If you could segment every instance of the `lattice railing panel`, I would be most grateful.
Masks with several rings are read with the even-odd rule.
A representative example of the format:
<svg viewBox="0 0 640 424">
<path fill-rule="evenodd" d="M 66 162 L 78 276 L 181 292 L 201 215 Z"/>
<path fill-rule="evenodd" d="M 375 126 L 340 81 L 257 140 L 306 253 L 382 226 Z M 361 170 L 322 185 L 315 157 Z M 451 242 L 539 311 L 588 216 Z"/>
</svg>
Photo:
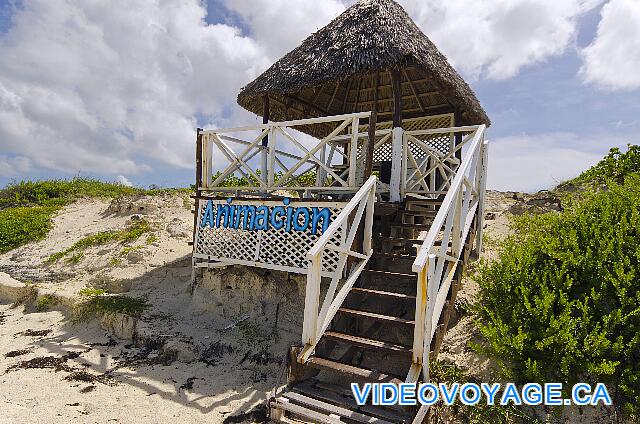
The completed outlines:
<svg viewBox="0 0 640 424">
<path fill-rule="evenodd" d="M 233 263 L 306 274 L 310 265 L 307 256 L 309 250 L 321 236 L 322 231 L 319 227 L 316 234 L 312 234 L 310 227 L 304 231 L 291 230 L 287 232 L 285 227 L 279 229 L 271 228 L 267 230 L 247 230 L 241 225 L 237 228 L 211 227 L 207 225 L 201 228 L 200 223 L 204 218 L 206 205 L 209 200 L 200 200 L 196 241 L 193 257 L 226 263 Z M 297 202 L 293 200 L 288 207 L 299 208 L 328 208 L 331 213 L 331 223 L 338 216 L 346 203 L 332 202 Z M 339 260 L 339 255 L 337 251 L 326 250 L 323 257 L 323 273 L 330 273 L 335 271 Z M 283 206 L 281 201 L 234 201 L 233 205 L 239 206 L 246 205 L 257 205 L 270 207 Z M 331 243 L 340 246 L 344 239 L 345 228 L 341 228 L 331 239 Z M 224 200 L 211 200 L 213 206 L 228 203 Z M 298 222 L 304 222 L 301 215 Z"/>
<path fill-rule="evenodd" d="M 454 126 L 454 118 L 453 114 L 444 114 L 403 120 L 403 129 L 406 131 L 414 131 L 430 129 L 447 128 Z M 453 135 L 449 133 L 442 133 L 438 134 L 426 135 L 417 137 L 430 147 L 437 150 L 443 154 L 448 154 L 451 149 Z M 390 138 L 386 143 L 379 145 L 374 151 L 373 162 L 392 161 L 392 143 Z M 423 149 L 410 142 L 408 146 L 416 159 L 426 157 Z M 392 129 L 392 122 L 379 122 L 376 126 L 377 130 Z M 360 125 L 359 132 L 362 134 L 367 134 L 368 128 L 368 124 Z"/>
</svg>

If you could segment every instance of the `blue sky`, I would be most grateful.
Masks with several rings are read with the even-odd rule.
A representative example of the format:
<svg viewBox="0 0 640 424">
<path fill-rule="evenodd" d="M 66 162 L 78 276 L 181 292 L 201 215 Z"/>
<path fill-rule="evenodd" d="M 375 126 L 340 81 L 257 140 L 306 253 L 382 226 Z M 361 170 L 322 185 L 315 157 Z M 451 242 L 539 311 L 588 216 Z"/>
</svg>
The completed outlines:
<svg viewBox="0 0 640 424">
<path fill-rule="evenodd" d="M 87 176 L 131 182 L 136 185 L 184 186 L 193 182 L 193 129 L 197 126 L 223 126 L 255 122 L 255 118 L 234 105 L 237 91 L 309 34 L 323 26 L 353 2 L 345 0 L 300 0 L 294 8 L 287 0 L 222 0 L 171 2 L 131 1 L 117 7 L 117 1 L 94 1 L 90 6 L 81 1 L 25 0 L 18 2 L 0 1 L 0 126 L 0 185 L 12 179 Z M 632 0 L 487 0 L 480 5 L 473 1 L 463 2 L 400 0 L 401 4 L 471 85 L 494 123 L 490 129 L 490 188 L 531 191 L 542 189 L 575 175 L 598 160 L 612 147 L 638 142 L 640 124 L 640 2 Z M 467 37 L 468 22 L 475 22 L 476 34 Z M 274 19 L 290 24 L 273 26 Z"/>
</svg>

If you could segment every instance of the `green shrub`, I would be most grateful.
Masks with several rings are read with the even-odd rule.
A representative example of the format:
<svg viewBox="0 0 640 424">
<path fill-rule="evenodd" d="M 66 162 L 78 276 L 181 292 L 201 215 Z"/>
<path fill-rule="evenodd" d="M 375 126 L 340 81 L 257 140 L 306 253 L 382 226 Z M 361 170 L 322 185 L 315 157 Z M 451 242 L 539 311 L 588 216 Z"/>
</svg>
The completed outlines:
<svg viewBox="0 0 640 424">
<path fill-rule="evenodd" d="M 22 245 L 30 241 L 43 239 L 51 228 L 51 217 L 60 208 L 57 206 L 38 206 L 33 208 L 25 207 L 17 207 L 0 210 L 0 253 L 3 253 Z"/>
<path fill-rule="evenodd" d="M 79 291 L 79 294 L 83 296 L 99 296 L 107 294 L 106 290 L 102 289 L 95 288 L 89 287 L 85 287 Z"/>
<path fill-rule="evenodd" d="M 471 424 L 484 424 L 488 423 L 497 424 L 528 424 L 541 423 L 540 421 L 526 413 L 523 407 L 511 405 L 491 405 L 481 402 L 473 406 L 467 406 L 457 402 L 451 406 L 447 406 L 443 403 L 439 402 L 431 409 L 429 422 L 459 422 Z M 481 382 L 468 375 L 460 368 L 454 364 L 450 364 L 442 361 L 432 361 L 430 364 L 430 379 L 433 384 L 448 383 L 448 384 L 466 382 L 474 383 L 480 385 Z"/>
<path fill-rule="evenodd" d="M 46 295 L 39 298 L 36 303 L 36 308 L 37 312 L 45 312 L 51 309 L 51 308 L 59 303 L 59 299 L 56 296 L 52 295 Z"/>
<path fill-rule="evenodd" d="M 22 181 L 8 184 L 4 189 L 0 190 L 0 204 L 21 205 L 61 205 L 80 197 L 96 197 L 107 198 L 144 193 L 143 189 L 128 187 L 115 183 L 109 183 L 87 178 L 74 178 L 66 180 Z"/>
<path fill-rule="evenodd" d="M 162 189 L 146 190 L 138 188 L 127 187 L 117 183 L 111 183 L 85 178 L 75 178 L 68 180 L 23 181 L 10 183 L 4 188 L 0 190 L 0 254 L 30 242 L 44 238 L 50 229 L 52 216 L 62 207 L 78 198 L 83 197 L 114 198 L 127 195 L 149 195 L 176 192 L 186 192 L 190 189 Z"/>
<path fill-rule="evenodd" d="M 508 377 L 521 383 L 560 381 L 567 387 L 581 380 L 606 383 L 615 402 L 629 414 L 638 414 L 640 398 L 640 175 L 631 173 L 623 185 L 609 183 L 608 190 L 584 193 L 580 199 L 567 204 L 563 212 L 521 217 L 514 221 L 515 233 L 502 244 L 500 257 L 496 262 L 481 265 L 475 277 L 481 288 L 477 311 L 479 315 L 479 327 L 487 343 L 480 349 L 500 360 Z"/>
<path fill-rule="evenodd" d="M 623 152 L 618 148 L 612 148 L 607 155 L 597 164 L 577 177 L 575 181 L 586 183 L 606 183 L 611 180 L 618 183 L 622 183 L 626 177 L 631 174 L 640 172 L 640 146 L 636 145 L 628 145 L 627 151 Z"/>
</svg>

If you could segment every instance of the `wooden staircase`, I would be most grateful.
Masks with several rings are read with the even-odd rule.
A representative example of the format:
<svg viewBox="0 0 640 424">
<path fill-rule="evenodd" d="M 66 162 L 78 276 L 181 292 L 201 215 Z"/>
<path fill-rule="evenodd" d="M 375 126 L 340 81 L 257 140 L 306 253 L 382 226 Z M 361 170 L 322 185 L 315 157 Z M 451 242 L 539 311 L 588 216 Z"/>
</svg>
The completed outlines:
<svg viewBox="0 0 640 424">
<path fill-rule="evenodd" d="M 285 391 L 270 401 L 272 419 L 281 422 L 345 423 L 411 423 L 418 408 L 397 407 L 357 406 L 351 392 L 350 383 L 379 382 L 404 383 L 411 365 L 416 297 L 417 275 L 412 272 L 412 264 L 422 243 L 423 231 L 427 231 L 441 204 L 441 200 L 407 200 L 404 204 L 376 203 L 373 237 L 373 254 L 365 270 L 334 317 L 329 328 L 322 336 L 313 355 L 303 364 L 293 362 L 299 350 L 294 349 L 290 355 L 289 384 Z M 431 346 L 432 355 L 436 355 L 446 327 L 459 286 L 461 273 L 459 269 L 441 316 L 439 326 Z"/>
</svg>

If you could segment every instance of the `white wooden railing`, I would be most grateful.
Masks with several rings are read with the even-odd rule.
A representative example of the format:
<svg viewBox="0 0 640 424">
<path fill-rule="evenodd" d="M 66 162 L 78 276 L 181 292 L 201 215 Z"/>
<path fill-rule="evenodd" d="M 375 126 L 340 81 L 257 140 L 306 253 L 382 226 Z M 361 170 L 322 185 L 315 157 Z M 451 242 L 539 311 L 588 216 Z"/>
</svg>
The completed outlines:
<svg viewBox="0 0 640 424">
<path fill-rule="evenodd" d="M 406 381 L 412 383 L 417 382 L 422 375 L 422 381 L 429 382 L 429 352 L 431 343 L 455 273 L 463 251 L 464 245 L 474 220 L 477 216 L 476 250 L 479 255 L 482 245 L 483 208 L 486 182 L 487 154 L 487 144 L 484 139 L 485 125 L 476 127 L 465 139 L 470 144 L 454 177 L 447 187 L 447 194 L 433 222 L 413 264 L 413 271 L 418 274 L 412 364 Z M 414 423 L 420 423 L 429 408 L 422 406 Z"/>
<path fill-rule="evenodd" d="M 474 138 L 480 128 L 479 126 L 465 126 L 448 128 L 411 131 L 404 132 L 403 144 L 401 184 L 401 197 L 404 198 L 408 195 L 419 198 L 435 197 L 448 193 L 461 162 L 460 158 L 463 151 Z M 448 135 L 461 134 L 462 140 L 443 151 L 433 147 L 426 139 L 444 134 Z"/>
<path fill-rule="evenodd" d="M 292 191 L 327 191 L 328 187 L 337 192 L 357 192 L 362 184 L 363 157 L 358 157 L 358 141 L 362 141 L 367 134 L 360 131 L 360 120 L 370 118 L 371 112 L 262 124 L 253 126 L 201 131 L 203 142 L 202 160 L 203 164 L 202 191 L 228 192 L 247 191 L 255 191 L 263 193 L 286 189 Z M 303 135 L 290 131 L 303 126 L 308 127 L 317 125 L 336 127 L 328 135 L 308 148 L 302 140 Z M 230 176 L 242 177 L 245 181 L 242 186 L 230 187 L 225 183 Z M 214 180 L 213 167 L 213 159 L 226 161 L 221 172 Z M 315 182 L 311 184 L 300 184 L 299 179 L 310 172 L 315 172 Z M 335 167 L 336 160 L 345 164 L 339 169 Z"/>
<path fill-rule="evenodd" d="M 367 264 L 372 254 L 372 230 L 374 215 L 374 206 L 376 199 L 376 176 L 371 176 L 342 211 L 308 253 L 310 267 L 307 277 L 304 318 L 302 342 L 304 347 L 298 358 L 299 362 L 304 363 L 313 353 L 319 340 L 328 327 L 334 316 Z M 339 254 L 338 266 L 330 278 L 329 285 L 320 307 L 320 301 L 323 263 L 326 251 L 333 251 Z M 347 227 L 346 235 L 339 245 L 331 244 L 330 240 L 345 226 Z M 356 239 L 356 235 L 363 221 L 363 240 L 361 244 Z"/>
</svg>

